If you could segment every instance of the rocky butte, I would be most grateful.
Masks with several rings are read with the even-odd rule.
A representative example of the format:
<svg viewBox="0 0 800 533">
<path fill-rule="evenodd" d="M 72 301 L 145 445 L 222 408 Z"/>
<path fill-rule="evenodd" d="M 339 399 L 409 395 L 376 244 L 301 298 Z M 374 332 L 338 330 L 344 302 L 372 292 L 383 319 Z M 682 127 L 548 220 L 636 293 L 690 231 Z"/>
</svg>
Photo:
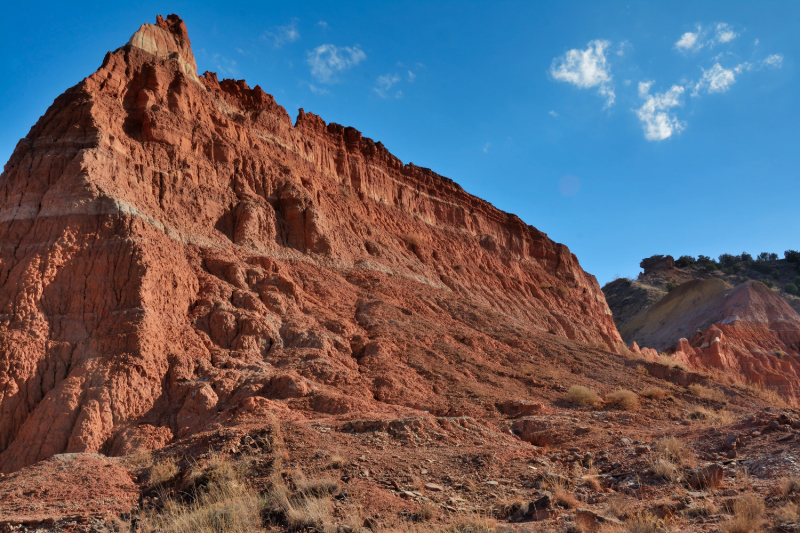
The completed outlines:
<svg viewBox="0 0 800 533">
<path fill-rule="evenodd" d="M 295 121 L 260 87 L 206 73 L 199 77 L 185 24 L 175 14 L 141 26 L 126 45 L 107 54 L 98 70 L 59 97 L 16 148 L 0 179 L 0 471 L 8 473 L 63 452 L 96 452 L 116 456 L 159 447 L 244 411 L 270 413 L 284 419 L 330 415 L 456 413 L 465 410 L 450 389 L 482 381 L 527 353 L 538 353 L 561 338 L 616 351 L 621 341 L 598 283 L 567 249 L 513 215 L 501 211 L 433 171 L 399 161 L 381 143 L 301 109 Z"/>
<path fill-rule="evenodd" d="M 734 288 L 718 324 L 691 338 L 684 352 L 690 371 L 657 362 L 653 348 L 624 347 L 613 319 L 632 323 L 667 291 L 651 285 L 610 293 L 609 302 L 636 300 L 613 318 L 600 287 L 565 246 L 427 169 L 400 162 L 380 143 L 300 109 L 295 121 L 260 87 L 206 73 L 199 77 L 186 27 L 176 14 L 141 27 L 125 46 L 108 53 L 97 71 L 59 97 L 15 149 L 0 181 L 0 531 L 96 532 L 367 531 L 665 531 L 756 531 L 767 518 L 777 525 L 799 520 L 800 462 L 796 455 L 800 413 L 761 392 L 700 371 L 718 347 L 777 346 L 795 338 L 774 329 L 792 317 L 757 285 Z M 763 365 L 777 386 L 790 375 L 765 355 Z M 654 344 L 660 330 L 642 321 Z M 655 261 L 647 270 L 675 269 Z"/>
</svg>

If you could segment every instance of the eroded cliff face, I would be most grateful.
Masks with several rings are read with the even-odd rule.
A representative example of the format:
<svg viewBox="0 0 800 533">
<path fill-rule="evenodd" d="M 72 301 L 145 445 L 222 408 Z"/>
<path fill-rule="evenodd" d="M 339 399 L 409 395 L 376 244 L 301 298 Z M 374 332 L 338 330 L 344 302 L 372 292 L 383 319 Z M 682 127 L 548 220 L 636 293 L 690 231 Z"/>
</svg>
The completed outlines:
<svg viewBox="0 0 800 533">
<path fill-rule="evenodd" d="M 207 73 L 198 78 L 186 27 L 176 15 L 142 26 L 126 46 L 107 54 L 99 70 L 60 96 L 18 145 L 0 179 L 0 471 L 9 472 L 61 452 L 99 452 L 115 455 L 156 448 L 214 422 L 248 413 L 289 418 L 360 413 L 457 412 L 460 401 L 443 391 L 455 380 L 479 380 L 560 338 L 616 348 L 621 341 L 596 278 L 584 272 L 569 249 L 427 169 L 405 164 L 362 134 L 300 110 L 296 123 L 263 89 Z"/>
</svg>

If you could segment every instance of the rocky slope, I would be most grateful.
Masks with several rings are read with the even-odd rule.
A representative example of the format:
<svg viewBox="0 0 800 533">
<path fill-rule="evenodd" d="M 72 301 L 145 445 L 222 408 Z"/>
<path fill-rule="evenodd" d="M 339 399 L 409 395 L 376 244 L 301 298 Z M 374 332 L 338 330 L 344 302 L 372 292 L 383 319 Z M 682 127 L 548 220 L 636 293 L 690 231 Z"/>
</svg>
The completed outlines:
<svg viewBox="0 0 800 533">
<path fill-rule="evenodd" d="M 642 261 L 644 271 L 637 280 L 616 280 L 603 287 L 623 338 L 626 342 L 670 352 L 681 362 L 693 368 L 719 371 L 736 380 L 744 380 L 774 389 L 789 397 L 800 396 L 800 316 L 778 292 L 761 281 L 737 279 L 718 268 L 676 268 L 668 255 L 665 261 Z M 694 276 L 701 272 L 705 277 Z"/>
<path fill-rule="evenodd" d="M 295 122 L 263 89 L 207 73 L 198 77 L 186 27 L 176 15 L 142 26 L 125 46 L 107 54 L 99 70 L 61 95 L 17 146 L 0 179 L 0 471 L 10 472 L 62 452 L 100 452 L 114 456 L 156 448 L 245 410 L 268 411 L 286 419 L 336 415 L 456 413 L 465 408 L 451 389 L 467 390 L 532 357 L 560 338 L 615 349 L 621 341 L 601 289 L 566 247 L 429 170 L 400 162 L 380 142 L 301 110 Z"/>
</svg>

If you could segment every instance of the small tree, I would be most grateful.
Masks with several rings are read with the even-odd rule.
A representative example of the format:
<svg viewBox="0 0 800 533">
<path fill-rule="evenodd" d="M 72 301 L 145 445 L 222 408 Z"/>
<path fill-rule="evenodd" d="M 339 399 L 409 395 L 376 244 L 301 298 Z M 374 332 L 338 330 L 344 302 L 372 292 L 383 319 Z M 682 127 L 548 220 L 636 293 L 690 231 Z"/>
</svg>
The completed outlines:
<svg viewBox="0 0 800 533">
<path fill-rule="evenodd" d="M 800 264 L 800 252 L 793 250 L 788 250 L 784 252 L 784 256 L 787 261 L 791 263 Z"/>
<path fill-rule="evenodd" d="M 720 264 L 724 267 L 732 267 L 739 262 L 740 258 L 731 254 L 725 254 L 719 256 L 718 260 Z"/>
<path fill-rule="evenodd" d="M 784 287 L 785 292 L 786 292 L 793 295 L 798 295 L 799 291 L 798 286 L 793 283 L 787 283 Z"/>
<path fill-rule="evenodd" d="M 753 259 L 752 255 L 746 252 L 742 252 L 740 256 L 741 261 L 746 262 L 751 262 L 754 260 Z"/>
<path fill-rule="evenodd" d="M 778 254 L 776 253 L 770 253 L 769 256 L 769 260 L 772 261 L 777 261 L 778 259 Z"/>
<path fill-rule="evenodd" d="M 679 257 L 679 259 L 675 261 L 675 265 L 679 268 L 686 268 L 695 264 L 696 262 L 695 257 L 688 255 L 684 255 Z"/>
<path fill-rule="evenodd" d="M 757 261 L 765 262 L 770 260 L 770 254 L 767 252 L 761 252 L 757 257 Z"/>
</svg>

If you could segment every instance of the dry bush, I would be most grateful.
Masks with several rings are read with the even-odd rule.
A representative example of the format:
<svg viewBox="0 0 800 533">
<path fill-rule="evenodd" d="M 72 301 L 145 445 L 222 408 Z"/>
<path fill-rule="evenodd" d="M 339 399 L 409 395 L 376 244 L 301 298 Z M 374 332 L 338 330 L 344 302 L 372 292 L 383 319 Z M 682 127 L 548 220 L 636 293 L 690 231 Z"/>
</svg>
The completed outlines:
<svg viewBox="0 0 800 533">
<path fill-rule="evenodd" d="M 628 533 L 659 533 L 665 530 L 665 522 L 646 511 L 642 511 L 632 517 L 625 522 L 625 531 Z"/>
<path fill-rule="evenodd" d="M 331 469 L 340 469 L 347 465 L 347 460 L 342 456 L 338 454 L 333 454 L 329 457 L 329 461 L 328 468 Z"/>
<path fill-rule="evenodd" d="M 679 482 L 683 476 L 682 470 L 675 464 L 663 458 L 654 459 L 650 458 L 648 462 L 651 469 L 656 476 L 672 482 Z"/>
<path fill-rule="evenodd" d="M 800 476 L 795 476 L 791 477 L 783 477 L 778 480 L 774 490 L 775 494 L 782 497 L 785 497 L 791 494 L 800 493 Z"/>
<path fill-rule="evenodd" d="M 683 441 L 675 437 L 665 437 L 654 442 L 654 450 L 663 458 L 677 465 L 684 467 L 692 467 L 696 465 L 696 458 L 693 450 L 686 445 Z"/>
<path fill-rule="evenodd" d="M 569 388 L 565 398 L 570 402 L 575 404 L 587 406 L 598 406 L 602 404 L 602 401 L 595 391 L 583 386 L 574 385 Z"/>
<path fill-rule="evenodd" d="M 292 490 L 278 471 L 274 471 L 270 479 L 270 487 L 265 495 L 268 507 L 280 509 L 283 513 L 286 524 L 290 530 L 307 529 L 322 531 L 330 527 L 333 521 L 332 516 L 333 506 L 332 497 L 339 489 L 338 481 L 325 477 L 318 479 L 309 479 L 300 471 L 294 471 L 292 478 L 296 490 Z"/>
<path fill-rule="evenodd" d="M 559 476 L 545 476 L 543 481 L 545 486 L 552 492 L 552 500 L 554 504 L 569 509 L 580 507 L 580 503 L 569 489 L 564 479 Z"/>
<path fill-rule="evenodd" d="M 557 290 L 562 297 L 568 297 L 569 295 L 569 290 L 565 287 L 561 285 L 557 285 Z M 608 349 L 607 344 L 606 346 L 604 342 L 604 348 L 602 349 Z"/>
<path fill-rule="evenodd" d="M 143 450 L 122 458 L 121 463 L 126 469 L 131 471 L 149 467 L 152 465 L 153 460 L 152 453 L 146 450 Z"/>
<path fill-rule="evenodd" d="M 792 502 L 788 502 L 775 511 L 775 520 L 780 524 L 800 522 L 800 506 L 796 503 Z"/>
<path fill-rule="evenodd" d="M 639 396 L 647 398 L 656 399 L 660 399 L 666 397 L 667 391 L 663 389 L 656 386 L 652 386 L 644 389 L 639 392 Z"/>
<path fill-rule="evenodd" d="M 165 458 L 160 461 L 151 467 L 149 474 L 148 485 L 151 487 L 155 487 L 163 484 L 171 480 L 180 472 L 176 462 L 173 458 Z"/>
<path fill-rule="evenodd" d="M 682 363 L 677 361 L 671 356 L 665 353 L 659 355 L 658 363 L 662 364 L 671 368 L 677 368 L 680 370 L 687 371 L 688 369 L 686 365 Z"/>
<path fill-rule="evenodd" d="M 141 533 L 246 533 L 261 528 L 261 511 L 264 506 L 257 492 L 246 481 L 239 467 L 227 459 L 216 458 L 206 470 L 205 474 L 209 481 L 206 487 L 195 490 L 193 497 L 189 503 L 169 498 L 165 502 L 161 511 L 143 515 L 140 523 Z"/>
<path fill-rule="evenodd" d="M 521 510 L 526 503 L 518 497 L 506 497 L 504 498 L 500 498 L 493 503 L 491 509 L 491 515 L 499 519 L 504 520 L 509 518 L 513 515 Z"/>
<path fill-rule="evenodd" d="M 420 518 L 424 521 L 430 521 L 434 519 L 438 516 L 439 512 L 439 508 L 435 504 L 428 502 L 424 502 L 421 506 L 418 514 Z"/>
<path fill-rule="evenodd" d="M 622 494 L 618 494 L 609 498 L 605 503 L 605 513 L 614 517 L 622 519 L 629 515 L 631 509 L 630 504 Z"/>
<path fill-rule="evenodd" d="M 714 502 L 705 500 L 694 506 L 684 509 L 681 514 L 689 518 L 695 518 L 703 516 L 710 516 L 718 514 L 720 510 L 718 506 Z"/>
<path fill-rule="evenodd" d="M 697 383 L 689 385 L 688 389 L 691 394 L 697 397 L 722 403 L 726 403 L 727 399 L 725 395 L 721 390 L 709 388 Z"/>
<path fill-rule="evenodd" d="M 696 406 L 689 412 L 688 416 L 690 419 L 713 424 L 730 424 L 736 419 L 735 415 L 729 411 L 725 410 L 714 411 L 701 406 Z"/>
<path fill-rule="evenodd" d="M 596 349 L 604 351 L 609 351 L 609 347 L 605 342 L 601 341 L 594 341 L 588 344 L 590 346 Z"/>
<path fill-rule="evenodd" d="M 645 375 L 643 376 L 649 375 L 649 371 L 647 367 L 641 364 L 636 366 L 636 372 L 641 375 Z"/>
<path fill-rule="evenodd" d="M 734 517 L 721 524 L 721 531 L 728 533 L 752 533 L 760 531 L 763 522 L 762 518 L 765 510 L 765 505 L 763 499 L 754 494 L 750 494 L 737 499 L 733 506 Z"/>
<path fill-rule="evenodd" d="M 606 395 L 605 399 L 606 403 L 625 410 L 634 410 L 639 408 L 639 400 L 637 395 L 630 390 L 620 389 Z"/>
<path fill-rule="evenodd" d="M 786 399 L 781 396 L 776 390 L 767 388 L 759 383 L 748 383 L 745 388 L 751 393 L 777 407 L 782 408 L 786 408 L 791 406 Z"/>
</svg>

